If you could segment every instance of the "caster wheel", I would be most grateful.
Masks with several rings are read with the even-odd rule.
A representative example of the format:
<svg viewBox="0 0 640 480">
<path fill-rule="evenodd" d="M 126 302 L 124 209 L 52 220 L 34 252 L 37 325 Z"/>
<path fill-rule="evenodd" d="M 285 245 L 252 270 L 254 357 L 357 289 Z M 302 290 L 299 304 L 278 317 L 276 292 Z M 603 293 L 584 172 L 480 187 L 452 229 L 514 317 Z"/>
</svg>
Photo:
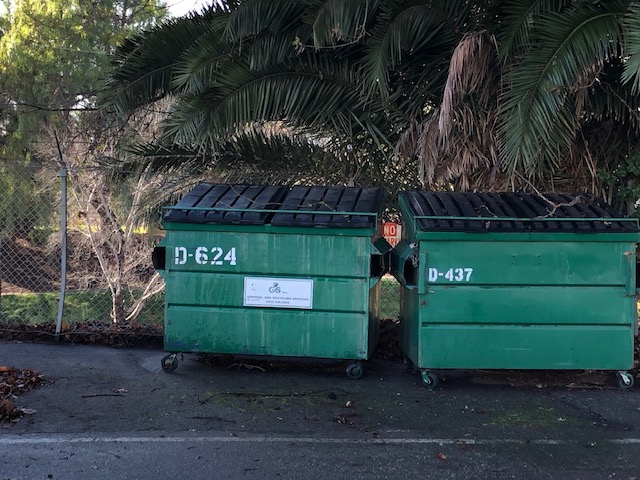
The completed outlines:
<svg viewBox="0 0 640 480">
<path fill-rule="evenodd" d="M 632 388 L 634 384 L 634 379 L 633 375 L 627 372 L 619 372 L 617 376 L 618 380 L 618 386 L 623 390 Z"/>
<path fill-rule="evenodd" d="M 364 370 L 362 364 L 358 363 L 353 363 L 348 365 L 346 370 L 346 374 L 348 378 L 353 380 L 357 380 L 363 377 L 364 373 Z"/>
<path fill-rule="evenodd" d="M 412 360 L 405 354 L 403 354 L 403 362 L 405 369 L 405 371 L 409 372 L 413 370 L 414 366 L 414 364 Z"/>
<path fill-rule="evenodd" d="M 165 373 L 170 373 L 176 370 L 178 366 L 178 360 L 176 354 L 169 354 L 162 358 L 161 363 L 162 368 Z"/>
<path fill-rule="evenodd" d="M 423 384 L 427 389 L 432 390 L 438 386 L 439 382 L 439 377 L 435 374 L 429 371 L 420 371 L 421 375 Z"/>
</svg>

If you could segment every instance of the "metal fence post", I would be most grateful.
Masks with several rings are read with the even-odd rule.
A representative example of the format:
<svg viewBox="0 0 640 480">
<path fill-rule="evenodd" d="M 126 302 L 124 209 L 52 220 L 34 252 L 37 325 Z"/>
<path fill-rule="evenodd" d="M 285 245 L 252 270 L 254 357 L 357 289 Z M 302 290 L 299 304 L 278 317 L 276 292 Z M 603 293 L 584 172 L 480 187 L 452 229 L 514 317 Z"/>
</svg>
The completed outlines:
<svg viewBox="0 0 640 480">
<path fill-rule="evenodd" d="M 60 340 L 61 329 L 65 294 L 66 289 L 67 251 L 67 173 L 66 166 L 63 165 L 60 171 L 61 185 L 61 277 L 56 328 L 56 341 Z"/>
</svg>

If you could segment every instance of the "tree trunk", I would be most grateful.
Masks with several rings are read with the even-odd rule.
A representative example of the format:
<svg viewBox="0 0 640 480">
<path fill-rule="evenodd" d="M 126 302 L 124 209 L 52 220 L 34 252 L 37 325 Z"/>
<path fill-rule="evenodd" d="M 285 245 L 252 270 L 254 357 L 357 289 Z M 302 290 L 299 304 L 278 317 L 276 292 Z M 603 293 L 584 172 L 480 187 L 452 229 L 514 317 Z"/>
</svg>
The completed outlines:
<svg viewBox="0 0 640 480">
<path fill-rule="evenodd" d="M 122 285 L 118 282 L 115 289 L 112 292 L 112 301 L 111 318 L 114 323 L 119 323 L 124 321 L 126 316 L 126 312 L 124 303 L 124 299 Z"/>
</svg>

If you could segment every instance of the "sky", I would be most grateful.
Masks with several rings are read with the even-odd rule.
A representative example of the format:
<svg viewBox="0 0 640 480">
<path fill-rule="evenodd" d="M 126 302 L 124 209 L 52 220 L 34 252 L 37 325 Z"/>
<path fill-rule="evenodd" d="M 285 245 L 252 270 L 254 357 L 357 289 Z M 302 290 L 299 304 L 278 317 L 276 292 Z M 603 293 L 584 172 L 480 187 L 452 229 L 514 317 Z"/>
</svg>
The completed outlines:
<svg viewBox="0 0 640 480">
<path fill-rule="evenodd" d="M 202 6 L 208 5 L 214 0 L 166 0 L 166 3 L 172 16 L 175 17 L 182 16 L 191 11 L 195 9 L 199 11 Z"/>
</svg>

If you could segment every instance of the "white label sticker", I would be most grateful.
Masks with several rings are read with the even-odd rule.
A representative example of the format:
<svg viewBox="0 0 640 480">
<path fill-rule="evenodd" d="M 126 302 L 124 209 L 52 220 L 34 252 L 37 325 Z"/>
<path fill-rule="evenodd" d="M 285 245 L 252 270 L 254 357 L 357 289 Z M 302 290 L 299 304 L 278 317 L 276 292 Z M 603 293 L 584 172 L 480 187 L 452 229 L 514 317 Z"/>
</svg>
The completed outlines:
<svg viewBox="0 0 640 480">
<path fill-rule="evenodd" d="M 312 309 L 313 303 L 313 279 L 307 279 L 263 278 L 255 277 L 245 277 L 244 282 L 244 295 L 243 306 L 286 308 Z"/>
</svg>

